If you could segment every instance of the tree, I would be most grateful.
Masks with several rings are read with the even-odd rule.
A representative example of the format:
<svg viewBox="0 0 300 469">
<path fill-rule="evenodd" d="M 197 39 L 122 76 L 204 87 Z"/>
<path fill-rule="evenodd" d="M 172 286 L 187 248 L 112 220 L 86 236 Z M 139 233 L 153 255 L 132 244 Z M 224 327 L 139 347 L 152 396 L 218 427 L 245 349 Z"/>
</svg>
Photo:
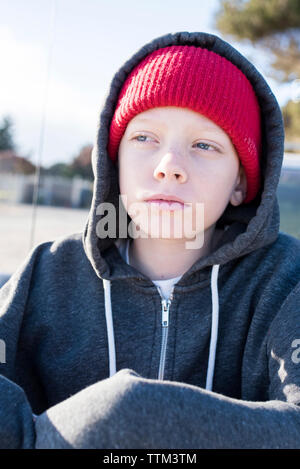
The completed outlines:
<svg viewBox="0 0 300 469">
<path fill-rule="evenodd" d="M 91 161 L 91 157 L 93 146 L 94 145 L 88 144 L 81 148 L 79 154 L 73 160 L 71 164 L 72 171 L 74 175 L 78 175 L 85 179 L 93 180 L 93 174 Z"/>
<path fill-rule="evenodd" d="M 44 175 L 49 175 L 62 177 L 71 178 L 73 177 L 73 173 L 71 168 L 69 164 L 63 163 L 56 163 L 47 168 L 41 168 L 41 174 Z"/>
<path fill-rule="evenodd" d="M 0 173 L 28 174 L 33 174 L 36 168 L 27 158 L 19 156 L 15 154 L 14 150 L 0 150 Z"/>
<path fill-rule="evenodd" d="M 46 175 L 46 174 L 64 177 L 71 178 L 75 176 L 79 176 L 84 179 L 93 180 L 93 174 L 91 160 L 91 156 L 93 145 L 87 144 L 81 148 L 78 155 L 74 157 L 70 164 L 62 163 L 57 163 L 48 168 L 43 169 L 43 174 Z"/>
<path fill-rule="evenodd" d="M 300 142 L 300 103 L 289 101 L 282 109 L 283 116 L 285 127 L 285 131 L 287 139 L 294 142 Z"/>
<path fill-rule="evenodd" d="M 252 44 L 261 47 L 262 49 L 272 53 L 274 58 L 272 65 L 274 72 L 274 77 L 279 81 L 291 81 L 300 77 L 300 0 L 222 0 L 220 9 L 217 13 L 216 18 L 216 26 L 223 34 L 231 36 L 239 40 L 246 39 L 250 40 Z"/>
<path fill-rule="evenodd" d="M 0 127 L 0 151 L 11 150 L 15 150 L 15 145 L 13 139 L 12 131 L 13 123 L 10 117 L 7 116 L 3 118 L 3 122 L 1 126 Z"/>
</svg>

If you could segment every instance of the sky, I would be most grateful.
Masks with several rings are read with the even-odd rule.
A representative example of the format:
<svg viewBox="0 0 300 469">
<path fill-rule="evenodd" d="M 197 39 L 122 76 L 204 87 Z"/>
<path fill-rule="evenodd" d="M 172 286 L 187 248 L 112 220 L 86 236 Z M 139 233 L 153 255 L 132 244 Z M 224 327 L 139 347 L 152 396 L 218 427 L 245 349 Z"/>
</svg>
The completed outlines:
<svg viewBox="0 0 300 469">
<path fill-rule="evenodd" d="M 94 142 L 99 114 L 113 76 L 128 58 L 146 43 L 157 37 L 170 32 L 185 31 L 203 31 L 220 35 L 214 26 L 214 18 L 219 6 L 219 0 L 202 1 L 194 0 L 104 0 L 0 0 L 0 61 L 1 65 L 0 84 L 0 122 L 4 116 L 10 115 L 14 123 L 14 137 L 19 155 L 29 157 L 33 164 L 40 162 L 42 166 L 47 167 L 58 162 L 70 162 L 83 146 Z M 254 53 L 246 46 L 229 41 L 242 53 L 254 56 L 257 68 L 263 73 L 262 67 L 267 58 L 261 54 Z M 280 104 L 285 104 L 290 92 L 287 87 L 279 87 L 273 80 L 267 79 Z"/>
</svg>

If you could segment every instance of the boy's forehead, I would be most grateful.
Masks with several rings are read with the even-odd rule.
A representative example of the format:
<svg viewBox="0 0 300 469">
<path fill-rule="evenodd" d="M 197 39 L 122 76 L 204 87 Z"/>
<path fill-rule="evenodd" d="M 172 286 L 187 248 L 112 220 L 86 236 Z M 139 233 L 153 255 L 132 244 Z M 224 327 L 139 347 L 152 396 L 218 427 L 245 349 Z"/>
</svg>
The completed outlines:
<svg viewBox="0 0 300 469">
<path fill-rule="evenodd" d="M 134 118 L 129 122 L 133 124 L 138 123 L 150 123 L 154 121 L 160 120 L 158 116 L 152 114 L 152 115 L 145 116 L 144 113 L 141 113 L 134 117 Z M 161 123 L 164 124 L 165 124 L 165 122 L 162 118 Z"/>
<path fill-rule="evenodd" d="M 167 114 L 175 115 L 179 115 L 188 114 L 197 116 L 199 113 L 189 108 L 177 106 L 173 105 L 175 106 L 159 106 L 153 107 L 137 114 L 133 119 L 140 120 L 147 120 L 155 118 L 158 119 L 162 118 Z"/>
<path fill-rule="evenodd" d="M 161 127 L 166 128 L 176 120 L 185 123 L 189 126 L 194 124 L 196 126 L 201 124 L 201 127 L 205 127 L 205 129 L 213 131 L 218 129 L 223 132 L 220 126 L 205 116 L 197 112 L 187 108 L 178 107 L 172 106 L 166 107 L 159 107 L 153 108 L 136 115 L 129 123 L 130 126 L 138 125 L 143 124 L 159 124 Z"/>
</svg>

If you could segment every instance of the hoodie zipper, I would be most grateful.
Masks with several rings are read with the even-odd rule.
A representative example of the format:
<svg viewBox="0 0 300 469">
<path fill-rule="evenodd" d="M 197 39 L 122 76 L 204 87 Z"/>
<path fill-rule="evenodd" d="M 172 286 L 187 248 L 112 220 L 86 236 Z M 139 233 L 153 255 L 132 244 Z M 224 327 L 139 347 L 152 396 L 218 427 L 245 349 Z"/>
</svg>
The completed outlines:
<svg viewBox="0 0 300 469">
<path fill-rule="evenodd" d="M 173 292 L 168 300 L 164 299 L 163 298 L 161 302 L 162 304 L 162 337 L 161 350 L 159 367 L 158 378 L 159 380 L 163 380 L 164 376 L 165 361 L 168 335 L 169 317 L 169 313 L 171 302 L 173 298 Z"/>
</svg>

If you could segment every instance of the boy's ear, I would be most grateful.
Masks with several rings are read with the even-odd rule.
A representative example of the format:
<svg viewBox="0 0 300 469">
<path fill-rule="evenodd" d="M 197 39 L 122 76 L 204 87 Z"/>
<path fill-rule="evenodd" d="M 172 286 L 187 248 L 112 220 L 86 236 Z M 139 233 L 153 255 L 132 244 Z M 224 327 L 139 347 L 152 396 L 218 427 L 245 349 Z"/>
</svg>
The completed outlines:
<svg viewBox="0 0 300 469">
<path fill-rule="evenodd" d="M 237 178 L 235 187 L 230 198 L 230 202 L 233 206 L 237 206 L 241 204 L 245 198 L 246 197 L 247 187 L 247 181 L 245 172 L 244 167 L 240 165 L 238 177 Z"/>
</svg>

